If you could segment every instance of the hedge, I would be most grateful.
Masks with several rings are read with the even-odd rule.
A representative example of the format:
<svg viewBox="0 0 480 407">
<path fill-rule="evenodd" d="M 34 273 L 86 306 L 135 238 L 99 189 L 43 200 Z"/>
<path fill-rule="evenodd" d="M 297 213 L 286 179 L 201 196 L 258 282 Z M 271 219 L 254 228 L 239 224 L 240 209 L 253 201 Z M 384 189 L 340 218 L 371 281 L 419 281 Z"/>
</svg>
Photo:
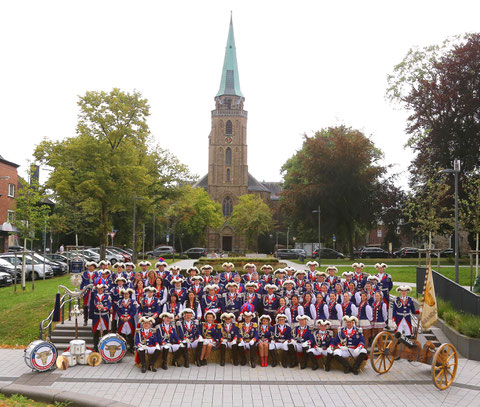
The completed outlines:
<svg viewBox="0 0 480 407">
<path fill-rule="evenodd" d="M 251 258 L 243 257 L 233 258 L 230 257 L 226 258 L 201 258 L 196 261 L 194 265 L 199 268 L 207 264 L 211 265 L 216 271 L 222 271 L 222 264 L 225 262 L 230 262 L 234 264 L 234 269 L 238 271 L 243 270 L 243 266 L 248 263 L 254 263 L 258 272 L 260 272 L 260 268 L 264 265 L 271 265 L 275 269 L 286 267 L 286 264 L 281 262 L 277 259 L 272 257 L 264 258 Z"/>
</svg>

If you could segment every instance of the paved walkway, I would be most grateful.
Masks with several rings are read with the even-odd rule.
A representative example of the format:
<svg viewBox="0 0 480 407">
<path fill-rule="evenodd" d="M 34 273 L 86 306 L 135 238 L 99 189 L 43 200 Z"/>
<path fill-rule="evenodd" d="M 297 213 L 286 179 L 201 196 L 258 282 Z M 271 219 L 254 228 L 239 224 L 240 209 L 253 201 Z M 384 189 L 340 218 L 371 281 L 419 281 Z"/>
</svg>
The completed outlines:
<svg viewBox="0 0 480 407">
<path fill-rule="evenodd" d="M 97 367 L 76 366 L 63 371 L 57 370 L 45 373 L 33 373 L 24 363 L 22 350 L 1 349 L 0 354 L 0 386 L 11 383 L 33 386 L 38 389 L 69 391 L 84 394 L 86 398 L 93 399 L 97 396 L 137 406 L 310 406 L 385 406 L 386 402 L 396 406 L 480 406 L 480 362 L 460 359 L 456 380 L 448 390 L 440 391 L 435 388 L 431 380 L 430 366 L 400 360 L 395 362 L 390 372 L 381 376 L 376 374 L 368 363 L 360 375 L 344 375 L 342 371 L 325 372 L 320 370 L 314 372 L 309 368 L 305 370 L 276 367 L 258 368 L 225 366 L 214 364 L 199 368 L 194 365 L 188 369 L 181 367 L 169 367 L 168 371 L 148 372 L 144 374 L 134 365 L 132 357 L 127 357 L 120 363 L 111 365 L 103 364 Z"/>
</svg>

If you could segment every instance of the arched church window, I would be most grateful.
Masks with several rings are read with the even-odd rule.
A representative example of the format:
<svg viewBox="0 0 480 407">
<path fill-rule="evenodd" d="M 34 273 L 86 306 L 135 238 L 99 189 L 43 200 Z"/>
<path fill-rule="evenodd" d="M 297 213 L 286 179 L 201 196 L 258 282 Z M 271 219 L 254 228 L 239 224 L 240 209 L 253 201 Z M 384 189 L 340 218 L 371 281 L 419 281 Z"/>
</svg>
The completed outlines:
<svg viewBox="0 0 480 407">
<path fill-rule="evenodd" d="M 226 174 L 226 181 L 229 182 L 230 182 L 230 169 L 227 169 Z"/>
<path fill-rule="evenodd" d="M 232 123 L 229 119 L 226 123 L 226 135 L 232 135 Z"/>
<path fill-rule="evenodd" d="M 232 161 L 232 151 L 230 147 L 227 147 L 225 155 L 225 161 L 226 165 L 231 165 Z"/>
<path fill-rule="evenodd" d="M 233 202 L 231 198 L 227 196 L 224 199 L 222 207 L 223 214 L 225 217 L 229 217 L 232 213 L 233 209 Z"/>
</svg>

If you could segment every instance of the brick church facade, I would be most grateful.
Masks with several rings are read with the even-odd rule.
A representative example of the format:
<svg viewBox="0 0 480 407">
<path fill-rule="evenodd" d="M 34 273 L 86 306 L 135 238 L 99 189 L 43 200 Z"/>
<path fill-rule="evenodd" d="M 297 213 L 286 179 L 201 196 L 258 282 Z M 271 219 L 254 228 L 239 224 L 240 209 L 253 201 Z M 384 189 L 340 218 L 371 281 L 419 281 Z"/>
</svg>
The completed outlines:
<svg viewBox="0 0 480 407">
<path fill-rule="evenodd" d="M 248 171 L 247 148 L 247 125 L 248 113 L 244 108 L 245 98 L 240 89 L 233 25 L 231 19 L 229 30 L 220 87 L 215 97 L 215 109 L 211 111 L 212 128 L 209 137 L 209 158 L 208 173 L 197 182 L 194 186 L 204 188 L 214 201 L 220 203 L 225 220 L 220 230 L 208 230 L 207 250 L 242 251 L 246 250 L 246 243 L 244 237 L 236 233 L 228 220 L 240 196 L 247 194 L 254 194 L 259 196 L 270 206 L 277 200 L 280 189 L 280 184 L 275 182 L 259 182 Z"/>
</svg>

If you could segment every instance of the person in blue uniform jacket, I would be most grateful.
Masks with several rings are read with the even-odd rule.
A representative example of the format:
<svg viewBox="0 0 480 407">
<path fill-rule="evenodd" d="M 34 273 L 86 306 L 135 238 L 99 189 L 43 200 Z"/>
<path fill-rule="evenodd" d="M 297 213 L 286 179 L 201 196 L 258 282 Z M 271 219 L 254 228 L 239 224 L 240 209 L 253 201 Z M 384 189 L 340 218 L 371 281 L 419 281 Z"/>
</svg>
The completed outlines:
<svg viewBox="0 0 480 407">
<path fill-rule="evenodd" d="M 176 365 L 176 353 L 180 347 L 180 341 L 175 328 L 171 322 L 174 320 L 174 315 L 165 311 L 164 313 L 160 314 L 161 324 L 157 326 L 158 338 L 162 354 L 162 370 L 168 370 L 167 363 L 168 353 L 170 352 L 174 353 L 174 362 Z"/>
<path fill-rule="evenodd" d="M 187 294 L 188 290 L 184 287 L 182 286 L 183 282 L 183 278 L 174 277 L 176 278 L 171 279 L 170 282 L 171 287 L 169 291 L 169 296 L 168 301 L 170 300 L 170 296 L 175 293 L 178 297 L 178 303 L 183 304 L 187 298 Z"/>
<path fill-rule="evenodd" d="M 344 316 L 342 320 L 346 323 L 346 327 L 339 330 L 330 347 L 333 351 L 334 357 L 344 368 L 344 373 L 348 373 L 352 372 L 356 375 L 358 375 L 361 364 L 367 357 L 367 353 L 363 336 L 359 329 L 355 326 L 358 324 L 358 319 L 353 316 Z M 347 360 L 349 356 L 356 358 L 352 367 Z"/>
<path fill-rule="evenodd" d="M 269 315 L 265 314 L 259 317 L 258 336 L 257 346 L 258 348 L 262 367 L 268 367 L 269 346 L 272 337 L 271 326 L 272 319 Z"/>
<path fill-rule="evenodd" d="M 318 328 L 318 330 L 312 332 L 312 346 L 307 352 L 311 355 L 312 365 L 312 370 L 318 370 L 318 364 L 317 357 L 326 357 L 325 365 L 324 366 L 326 372 L 330 371 L 331 365 L 331 361 L 333 357 L 333 350 L 330 345 L 331 345 L 333 340 L 332 336 L 332 332 L 328 330 L 331 324 L 328 320 L 320 319 L 315 322 L 315 324 Z"/>
<path fill-rule="evenodd" d="M 228 291 L 222 294 L 221 309 L 222 313 L 233 313 L 235 318 L 238 318 L 241 306 L 243 305 L 243 299 L 241 295 L 237 293 L 238 285 L 237 283 L 231 282 L 226 285 L 225 287 Z"/>
<path fill-rule="evenodd" d="M 218 339 L 219 335 L 216 322 L 215 321 L 216 315 L 214 311 L 208 310 L 204 315 L 205 321 L 201 327 L 201 333 L 203 340 L 203 346 L 200 358 L 200 366 L 207 366 L 207 359 L 210 354 L 212 350 L 216 346 Z"/>
<path fill-rule="evenodd" d="M 352 268 L 354 269 L 353 281 L 354 279 L 358 291 L 363 290 L 363 289 L 367 281 L 368 275 L 368 274 L 363 272 L 363 268 L 365 267 L 363 263 L 357 263 L 357 262 L 352 264 Z"/>
<path fill-rule="evenodd" d="M 299 325 L 292 330 L 292 334 L 293 342 L 295 349 L 294 357 L 292 357 L 291 363 L 290 367 L 295 367 L 298 363 L 298 357 L 300 353 L 300 367 L 303 371 L 307 366 L 307 352 L 312 345 L 313 340 L 311 331 L 307 324 L 310 319 L 307 315 L 299 315 L 295 318 Z"/>
<path fill-rule="evenodd" d="M 412 336 L 413 332 L 411 320 L 411 314 L 419 314 L 419 310 L 415 310 L 413 299 L 407 295 L 412 289 L 408 286 L 400 286 L 395 290 L 401 293 L 400 297 L 396 298 L 393 305 L 393 319 L 397 326 L 396 331 L 402 333 L 408 337 Z"/>
<path fill-rule="evenodd" d="M 221 306 L 222 298 L 215 293 L 219 287 L 214 284 L 210 284 L 205 287 L 206 295 L 202 296 L 201 304 L 202 312 L 205 316 L 207 311 L 213 311 L 217 318 L 221 310 Z"/>
<path fill-rule="evenodd" d="M 184 367 L 189 368 L 189 362 L 188 349 L 195 349 L 195 363 L 200 367 L 200 356 L 203 346 L 201 332 L 198 321 L 194 317 L 195 313 L 193 309 L 189 308 L 186 308 L 180 313 L 181 319 L 177 321 L 177 334 L 180 340 L 180 347 L 184 357 Z"/>
<path fill-rule="evenodd" d="M 375 267 L 377 271 L 376 277 L 378 278 L 378 282 L 377 287 L 383 294 L 383 298 L 387 306 L 387 312 L 389 312 L 390 306 L 390 296 L 389 294 L 393 287 L 393 282 L 390 274 L 385 273 L 385 270 L 389 267 L 384 263 L 375 263 Z M 386 328 L 388 329 L 388 323 Z"/>
<path fill-rule="evenodd" d="M 147 368 L 146 357 L 146 353 L 151 355 L 148 368 L 154 372 L 157 371 L 154 366 L 161 353 L 159 339 L 156 330 L 152 328 L 152 327 L 155 322 L 153 318 L 143 317 L 139 319 L 140 327 L 136 332 L 135 337 L 136 356 L 135 361 L 137 363 L 141 363 L 141 369 L 142 373 L 146 373 Z"/>
<path fill-rule="evenodd" d="M 218 338 L 220 349 L 220 365 L 223 366 L 225 365 L 226 350 L 231 349 L 232 360 L 232 364 L 237 367 L 238 363 L 238 351 L 239 333 L 238 328 L 235 323 L 235 316 L 233 313 L 229 313 L 225 312 L 220 316 L 221 322 L 217 326 Z"/>
<path fill-rule="evenodd" d="M 273 267 L 270 265 L 263 265 L 262 267 L 261 265 L 260 271 L 264 273 L 263 274 L 261 277 L 262 282 L 263 281 L 265 285 L 268 284 L 272 284 L 274 280 L 272 275 Z"/>
<path fill-rule="evenodd" d="M 238 323 L 239 338 L 240 342 L 239 343 L 240 363 L 242 366 L 246 364 L 246 359 L 245 354 L 248 350 L 249 354 L 249 360 L 251 368 L 255 368 L 255 345 L 258 339 L 258 324 L 252 321 L 252 319 L 255 314 L 255 312 L 244 311 L 242 315 L 244 322 Z"/>
<path fill-rule="evenodd" d="M 154 287 L 145 287 L 143 291 L 146 295 L 144 299 L 140 302 L 139 315 L 141 317 L 152 317 L 158 324 L 157 320 L 161 312 L 161 308 L 158 299 L 155 295 L 157 291 Z"/>
<path fill-rule="evenodd" d="M 117 331 L 118 321 L 118 303 L 122 298 L 120 291 L 128 288 L 126 285 L 126 281 L 125 277 L 121 276 L 117 277 L 111 290 L 110 293 L 112 300 L 112 331 Z"/>
<path fill-rule="evenodd" d="M 243 268 L 248 272 L 242 276 L 242 280 L 246 285 L 249 281 L 250 283 L 253 279 L 253 275 L 255 272 L 255 265 L 252 263 L 246 263 Z"/>
<path fill-rule="evenodd" d="M 234 264 L 230 262 L 226 262 L 222 264 L 222 268 L 224 268 L 224 273 L 223 271 L 220 275 L 220 281 L 222 284 L 224 286 L 230 282 L 233 282 L 233 278 L 236 273 L 231 270 L 234 268 Z"/>
<path fill-rule="evenodd" d="M 109 327 L 109 315 L 112 304 L 110 295 L 104 292 L 106 286 L 102 279 L 96 283 L 95 289 L 96 288 L 92 295 L 92 305 L 90 310 L 92 321 L 93 343 L 95 352 L 98 352 L 98 345 L 101 335 L 108 333 Z"/>
<path fill-rule="evenodd" d="M 87 270 L 82 273 L 82 279 L 80 289 L 84 289 L 86 287 L 91 284 L 93 285 L 98 276 L 98 272 L 94 270 L 99 266 L 94 261 L 86 263 Z M 87 326 L 88 321 L 90 313 L 90 307 L 92 295 L 92 287 L 85 290 L 83 297 L 83 304 L 84 326 Z"/>
<path fill-rule="evenodd" d="M 290 326 L 286 322 L 288 317 L 284 314 L 278 314 L 276 317 L 276 323 L 272 329 L 272 340 L 269 346 L 269 349 L 275 351 L 282 351 L 281 363 L 284 368 L 288 367 L 288 356 L 293 357 L 295 350 L 292 341 L 292 332 Z M 271 367 L 274 367 L 273 363 Z"/>
<path fill-rule="evenodd" d="M 263 309 L 263 313 L 271 317 L 271 321 L 275 317 L 277 309 L 279 308 L 279 300 L 276 292 L 279 288 L 274 284 L 266 284 L 264 288 L 267 293 L 263 294 L 262 303 Z"/>
<path fill-rule="evenodd" d="M 199 303 L 204 294 L 203 284 L 204 280 L 202 276 L 197 275 L 192 277 L 191 278 L 191 285 L 189 289 L 189 291 L 194 293 L 196 298 Z"/>
<path fill-rule="evenodd" d="M 249 303 L 253 306 L 255 311 L 259 311 L 261 306 L 261 295 L 256 293 L 256 291 L 258 288 L 258 284 L 254 282 L 249 282 L 245 284 L 246 291 L 243 296 L 243 304 Z"/>
<path fill-rule="evenodd" d="M 121 288 L 120 292 L 121 298 L 117 303 L 117 312 L 119 321 L 118 328 L 118 334 L 124 337 L 129 347 L 130 352 L 134 354 L 134 344 L 135 322 L 138 310 L 138 304 L 132 297 L 134 290 L 130 288 L 126 289 Z"/>
</svg>

